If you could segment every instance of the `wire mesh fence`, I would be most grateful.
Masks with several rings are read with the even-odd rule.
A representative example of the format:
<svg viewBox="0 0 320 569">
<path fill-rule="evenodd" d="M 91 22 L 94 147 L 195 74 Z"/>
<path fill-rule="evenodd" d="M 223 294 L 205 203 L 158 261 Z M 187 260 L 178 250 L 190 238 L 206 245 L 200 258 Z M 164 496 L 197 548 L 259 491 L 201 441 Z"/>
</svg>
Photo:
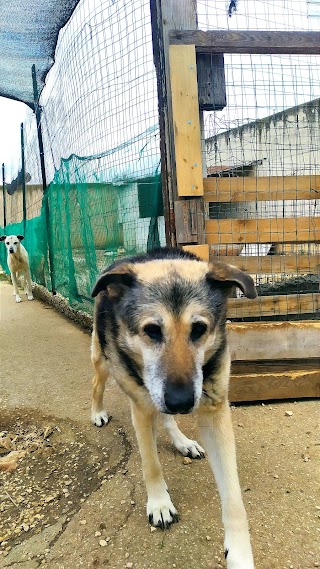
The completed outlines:
<svg viewBox="0 0 320 569">
<path fill-rule="evenodd" d="M 320 207 L 318 198 L 320 189 L 320 140 L 319 136 L 320 116 L 319 82 L 320 78 L 320 57 L 305 55 L 266 55 L 224 54 L 219 75 L 225 74 L 226 106 L 222 109 L 204 113 L 204 132 L 208 178 L 205 182 L 205 194 L 207 222 L 207 239 L 212 255 L 218 255 L 251 273 L 256 282 L 260 297 L 253 303 L 234 301 L 229 312 L 230 317 L 236 319 L 295 319 L 319 317 L 319 270 Z M 198 0 L 199 27 L 205 30 L 213 29 L 284 30 L 318 30 L 320 21 L 309 17 L 307 2 L 296 0 L 292 2 L 240 0 L 226 4 L 218 1 Z M 212 56 L 212 64 L 217 66 L 217 59 Z"/>
<path fill-rule="evenodd" d="M 116 258 L 142 251 L 156 245 L 165 244 L 161 189 L 157 89 L 153 57 L 149 0 L 126 1 L 98 0 L 94 3 L 89 0 L 81 0 L 67 25 L 60 32 L 55 57 L 55 63 L 48 74 L 45 87 L 37 104 L 42 113 L 40 126 L 43 140 L 45 173 L 48 187 L 44 189 L 39 157 L 38 130 L 34 113 L 30 110 L 25 121 L 25 156 L 27 220 L 23 222 L 21 186 L 11 197 L 7 195 L 7 233 L 26 233 L 24 242 L 30 255 L 33 278 L 65 296 L 73 306 L 91 311 L 90 293 L 98 273 Z M 3 248 L 1 264 L 6 266 Z"/>
</svg>

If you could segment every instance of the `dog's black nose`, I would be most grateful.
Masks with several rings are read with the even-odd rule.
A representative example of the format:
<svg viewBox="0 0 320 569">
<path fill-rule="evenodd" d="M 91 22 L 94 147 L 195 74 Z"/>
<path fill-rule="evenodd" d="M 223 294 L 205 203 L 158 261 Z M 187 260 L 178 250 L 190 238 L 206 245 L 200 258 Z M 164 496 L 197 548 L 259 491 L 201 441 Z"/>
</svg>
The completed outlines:
<svg viewBox="0 0 320 569">
<path fill-rule="evenodd" d="M 14 253 L 14 249 L 13 248 L 9 248 L 9 252 L 12 253 Z"/>
<path fill-rule="evenodd" d="M 188 383 L 184 383 L 168 381 L 166 387 L 164 397 L 166 407 L 169 413 L 175 414 L 178 413 L 184 414 L 189 413 L 192 409 L 194 405 L 194 388 L 192 384 Z"/>
</svg>

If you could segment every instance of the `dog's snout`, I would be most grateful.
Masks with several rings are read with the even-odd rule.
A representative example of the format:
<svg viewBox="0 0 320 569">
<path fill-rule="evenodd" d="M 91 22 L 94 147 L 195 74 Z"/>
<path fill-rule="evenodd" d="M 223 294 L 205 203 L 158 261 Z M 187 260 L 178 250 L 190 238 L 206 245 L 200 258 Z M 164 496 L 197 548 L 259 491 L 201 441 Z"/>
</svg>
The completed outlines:
<svg viewBox="0 0 320 569">
<path fill-rule="evenodd" d="M 14 248 L 12 247 L 9 248 L 9 253 L 14 253 Z"/>
<path fill-rule="evenodd" d="M 168 412 L 174 414 L 179 413 L 184 414 L 188 413 L 193 409 L 195 401 L 194 390 L 193 384 L 168 381 L 166 387 L 164 395 L 165 404 Z"/>
</svg>

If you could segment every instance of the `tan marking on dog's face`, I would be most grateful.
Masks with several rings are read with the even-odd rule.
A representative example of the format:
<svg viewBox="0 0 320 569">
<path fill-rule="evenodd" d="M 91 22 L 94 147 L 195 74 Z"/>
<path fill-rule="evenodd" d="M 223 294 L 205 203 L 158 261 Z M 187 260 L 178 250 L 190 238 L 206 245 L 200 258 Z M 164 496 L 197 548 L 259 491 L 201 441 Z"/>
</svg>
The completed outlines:
<svg viewBox="0 0 320 569">
<path fill-rule="evenodd" d="M 146 263 L 131 265 L 132 269 L 136 274 L 139 280 L 144 283 L 151 283 L 160 279 L 165 278 L 166 274 L 174 272 L 178 274 L 180 277 L 194 282 L 203 280 L 208 270 L 208 266 L 207 262 L 184 259 L 165 260 L 161 259 L 162 260 L 153 260 Z"/>
</svg>

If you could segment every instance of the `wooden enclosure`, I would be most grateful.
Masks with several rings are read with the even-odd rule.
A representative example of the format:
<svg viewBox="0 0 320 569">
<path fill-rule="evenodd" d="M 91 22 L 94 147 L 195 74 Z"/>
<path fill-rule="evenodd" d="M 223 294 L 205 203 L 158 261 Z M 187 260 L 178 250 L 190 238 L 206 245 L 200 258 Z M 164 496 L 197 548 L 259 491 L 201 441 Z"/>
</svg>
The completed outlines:
<svg viewBox="0 0 320 569">
<path fill-rule="evenodd" d="M 153 27 L 157 26 L 158 56 L 157 70 L 162 146 L 161 150 L 163 189 L 167 206 L 167 233 L 169 243 L 182 246 L 208 261 L 215 256 L 250 273 L 261 286 L 258 298 L 250 301 L 242 296 L 229 299 L 228 329 L 233 361 L 230 401 L 246 401 L 320 396 L 320 298 L 319 289 L 276 294 L 278 274 L 290 281 L 305 275 L 310 277 L 319 275 L 320 263 L 318 245 L 320 241 L 320 218 L 295 215 L 270 217 L 238 215 L 250 203 L 317 201 L 320 195 L 320 175 L 270 176 L 207 177 L 206 159 L 203 141 L 202 109 L 221 109 L 226 99 L 224 90 L 223 53 L 320 54 L 320 34 L 316 32 L 202 31 L 196 29 L 196 6 L 194 0 L 187 0 L 184 14 L 180 13 L 175 0 L 154 0 L 153 5 Z M 243 247 L 250 245 L 258 248 L 267 244 L 272 254 L 243 254 Z M 272 294 L 262 293 L 271 273 L 276 284 Z M 222 204 L 230 214 L 222 218 L 211 214 Z M 209 54 L 219 58 L 219 67 L 212 66 L 212 59 L 203 59 Z M 202 80 L 209 77 L 210 89 L 203 89 Z M 217 93 L 217 102 L 208 100 Z"/>
</svg>

